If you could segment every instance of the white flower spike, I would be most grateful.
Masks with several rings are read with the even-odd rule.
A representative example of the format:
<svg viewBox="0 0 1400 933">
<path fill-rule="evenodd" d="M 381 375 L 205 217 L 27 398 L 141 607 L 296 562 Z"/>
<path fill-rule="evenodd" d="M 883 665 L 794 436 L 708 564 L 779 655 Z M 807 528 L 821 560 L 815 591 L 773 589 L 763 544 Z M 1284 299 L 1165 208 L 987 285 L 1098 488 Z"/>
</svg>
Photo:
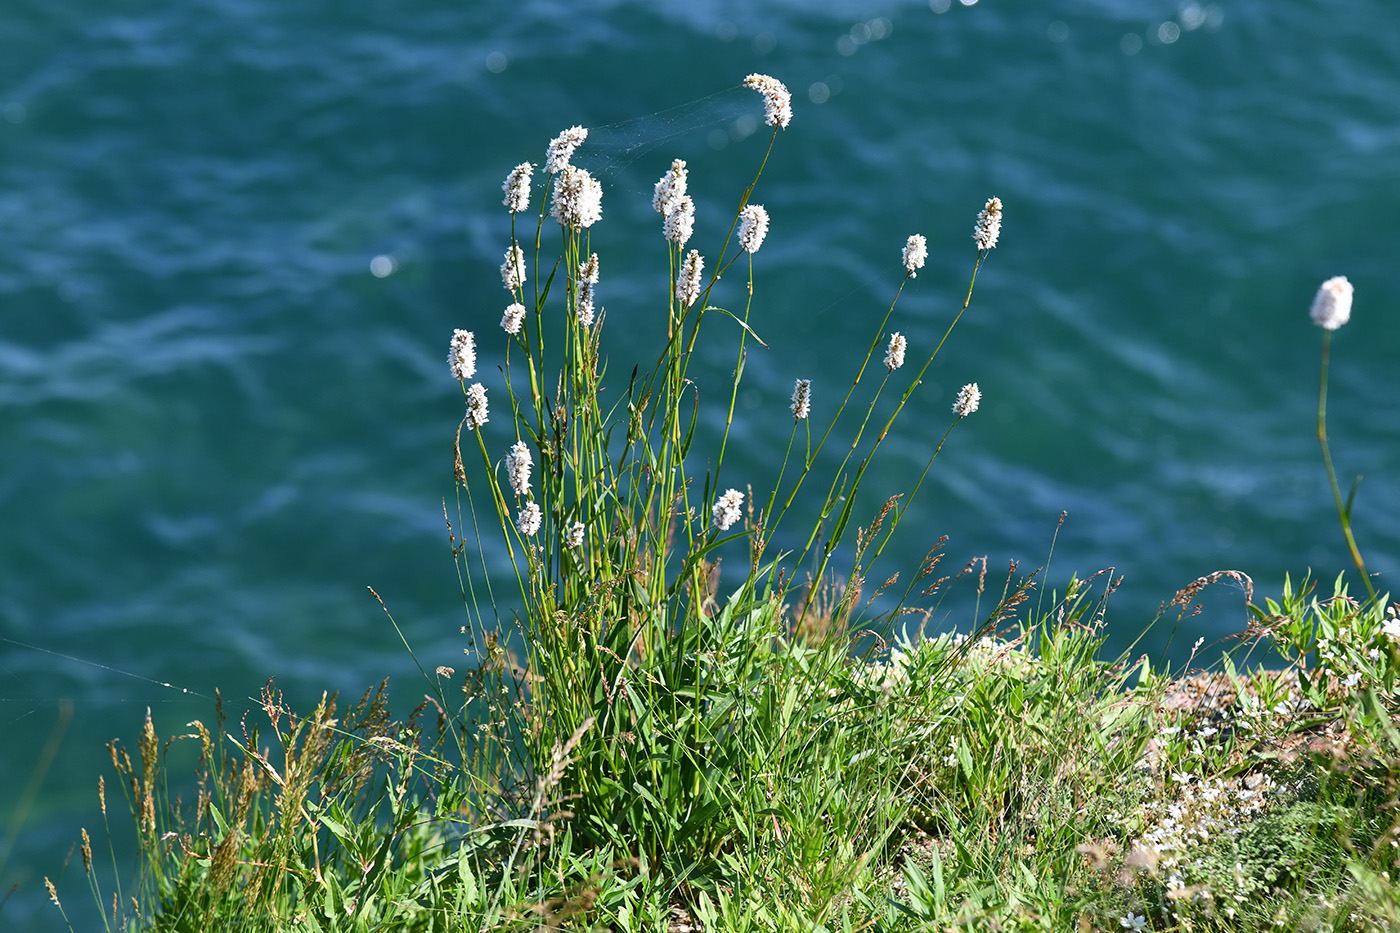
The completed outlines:
<svg viewBox="0 0 1400 933">
<path fill-rule="evenodd" d="M 765 209 L 762 205 L 748 205 L 741 211 L 738 232 L 739 246 L 751 254 L 755 253 L 760 248 L 768 230 L 769 222 L 769 216 Z"/>
<path fill-rule="evenodd" d="M 996 197 L 992 197 L 986 203 L 983 210 L 979 213 L 973 236 L 977 243 L 979 250 L 991 249 L 996 246 L 1000 231 L 1002 215 L 1002 202 Z"/>
<path fill-rule="evenodd" d="M 551 175 L 557 174 L 570 164 L 571 159 L 577 147 L 584 142 L 588 134 L 588 129 L 577 125 L 563 131 L 550 142 L 547 152 L 545 167 L 546 174 Z"/>
<path fill-rule="evenodd" d="M 904 365 L 907 340 L 901 333 L 893 332 L 890 338 L 884 362 L 888 371 L 892 372 Z"/>
<path fill-rule="evenodd" d="M 906 245 L 903 250 L 902 259 L 909 277 L 916 277 L 917 271 L 923 267 L 928 254 L 926 240 L 923 235 L 916 234 L 908 237 Z"/>
<path fill-rule="evenodd" d="M 810 412 L 811 380 L 807 379 L 798 379 L 795 384 L 791 404 L 791 409 L 795 420 L 802 420 L 807 418 Z"/>
<path fill-rule="evenodd" d="M 763 95 L 765 103 L 765 123 L 770 126 L 786 128 L 792 118 L 791 95 L 788 89 L 779 81 L 771 76 L 755 73 L 747 76 L 744 82 L 745 86 L 758 91 Z"/>
<path fill-rule="evenodd" d="M 741 509 L 744 497 L 744 493 L 731 488 L 716 500 L 712 510 L 712 518 L 720 530 L 726 530 L 741 519 L 742 515 Z"/>
<path fill-rule="evenodd" d="M 1315 324 L 1329 331 L 1334 331 L 1349 322 L 1352 305 L 1354 288 L 1344 275 L 1327 279 L 1320 287 L 1311 306 L 1310 317 Z"/>
<path fill-rule="evenodd" d="M 953 410 L 960 418 L 965 417 L 977 411 L 980 403 L 981 395 L 980 389 L 976 383 L 971 383 L 962 387 L 953 406 Z"/>
<path fill-rule="evenodd" d="M 476 369 L 476 356 L 474 342 L 474 336 L 471 331 L 456 329 L 453 333 L 448 360 L 454 378 L 463 381 L 472 378 Z"/>
</svg>

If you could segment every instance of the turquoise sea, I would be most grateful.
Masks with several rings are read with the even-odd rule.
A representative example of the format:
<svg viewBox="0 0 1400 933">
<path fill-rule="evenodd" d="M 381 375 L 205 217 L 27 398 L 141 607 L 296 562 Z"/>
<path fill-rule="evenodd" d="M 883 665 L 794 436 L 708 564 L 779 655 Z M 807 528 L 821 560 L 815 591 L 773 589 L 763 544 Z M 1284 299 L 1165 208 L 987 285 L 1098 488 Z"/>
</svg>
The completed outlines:
<svg viewBox="0 0 1400 933">
<path fill-rule="evenodd" d="M 1001 240 L 982 267 L 972 305 L 865 482 L 871 504 L 910 488 L 947 425 L 957 387 L 977 381 L 983 407 L 957 427 L 910 510 L 888 569 L 909 571 L 942 534 L 952 570 L 985 554 L 990 576 L 1044 565 L 1049 587 L 1111 566 L 1124 578 L 1110 605 L 1111 646 L 1125 648 L 1179 588 L 1214 570 L 1238 569 L 1275 596 L 1286 576 L 1352 574 L 1314 435 L 1321 336 L 1306 314 L 1319 282 L 1343 274 L 1356 286 L 1354 317 L 1333 339 L 1329 429 L 1343 488 L 1359 473 L 1355 535 L 1382 592 L 1400 577 L 1400 12 L 1392 0 L 1036 0 L 868 2 L 781 0 L 502 0 L 358 2 L 8 0 L 0 17 L 0 899 L 0 929 L 66 930 L 42 888 L 53 877 L 75 930 L 99 924 L 72 846 L 82 825 L 102 836 L 95 788 L 113 738 L 133 746 L 148 707 L 162 736 L 211 717 L 216 686 L 239 716 L 269 676 L 303 707 L 329 688 L 354 694 L 390 675 L 397 705 L 409 709 L 423 693 L 413 662 L 366 587 L 381 593 L 425 666 L 461 663 L 463 608 L 443 520 L 462 396 L 444 361 L 453 327 L 481 334 L 483 379 L 498 378 L 501 256 L 510 236 L 500 181 L 570 124 L 593 130 L 576 160 L 601 177 L 603 345 L 617 374 L 655 357 L 666 263 L 650 188 L 674 157 L 687 160 L 699 214 L 694 247 L 714 251 L 769 139 L 759 96 L 739 86 L 748 72 L 774 74 L 794 91 L 794 111 L 755 194 L 773 222 L 756 262 L 753 326 L 772 348 L 750 354 L 727 477 L 762 485 L 786 442 L 793 379 L 814 379 L 814 418 L 828 417 L 899 284 L 904 238 L 924 233 L 931 259 L 899 300 L 891 326 L 927 353 L 961 302 L 976 253 L 969 234 L 988 196 L 1006 204 Z M 1176 659 L 1245 625 L 1244 592 L 1221 584 L 1173 636 L 1164 623 L 1138 647 Z M 694 369 L 715 402 L 733 364 L 733 342 L 718 325 Z M 966 582 L 950 591 L 939 624 L 969 625 L 975 594 Z M 119 866 L 133 849 L 121 798 L 108 781 Z M 728 276 L 726 302 L 741 301 L 742 276 Z"/>
</svg>

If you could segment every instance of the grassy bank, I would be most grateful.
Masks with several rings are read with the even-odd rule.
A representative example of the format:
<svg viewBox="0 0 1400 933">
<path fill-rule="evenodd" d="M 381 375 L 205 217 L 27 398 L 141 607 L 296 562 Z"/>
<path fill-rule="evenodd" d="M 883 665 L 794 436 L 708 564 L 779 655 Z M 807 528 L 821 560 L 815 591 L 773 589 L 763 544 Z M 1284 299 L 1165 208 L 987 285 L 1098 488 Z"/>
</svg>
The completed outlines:
<svg viewBox="0 0 1400 933">
<path fill-rule="evenodd" d="M 1369 596 L 1316 592 L 1311 581 L 1256 606 L 1248 577 L 1232 571 L 1196 581 L 1162 607 L 1166 624 L 1193 611 L 1200 590 L 1227 582 L 1244 590 L 1252 627 L 1176 672 L 1137 654 L 1103 655 L 1112 573 L 1047 589 L 1038 572 L 989 570 L 985 559 L 945 568 L 942 539 L 913 563 L 882 555 L 943 446 L 980 405 L 979 385 L 963 386 L 919 480 L 905 491 L 865 490 L 865 473 L 972 304 L 977 277 L 999 242 L 1003 203 L 976 197 L 967 290 L 937 345 L 917 347 L 893 328 L 900 294 L 915 285 L 929 245 L 918 233 L 891 244 L 905 274 L 844 384 L 794 376 L 790 407 L 770 415 L 789 435 L 768 476 L 736 476 L 726 460 L 747 354 L 765 342 L 759 257 L 771 219 L 757 201 L 766 153 L 710 260 L 688 245 L 696 216 L 685 163 L 676 159 L 654 188 L 659 224 L 654 359 L 610 369 L 599 288 L 612 261 L 593 253 L 589 231 L 602 217 L 602 186 L 569 160 L 588 132 L 573 126 L 548 145 L 537 199 L 535 165 L 520 163 L 502 185 L 511 230 L 500 272 L 508 297 L 489 345 L 493 372 L 477 381 L 478 332 L 456 330 L 447 361 L 463 392 L 448 540 L 461 577 L 466 657 L 462 670 L 424 663 L 429 699 L 406 715 L 391 713 L 386 688 L 298 716 L 269 684 L 260 721 L 195 723 L 187 736 L 159 737 L 149 721 L 135 751 L 113 746 L 112 761 L 142 848 L 139 876 L 117 892 L 102 889 L 86 832 L 80 858 L 113 930 L 520 930 L 1389 929 L 1400 921 L 1396 895 L 1400 746 L 1393 689 L 1400 652 L 1400 617 L 1370 588 L 1325 445 L 1325 354 L 1318 431 L 1345 535 Z M 927 628 L 949 588 L 976 590 L 977 611 L 957 635 Z M 793 116 L 787 89 L 766 75 L 745 80 L 761 96 L 776 145 Z M 1332 279 L 1313 308 L 1328 347 L 1352 296 Z M 717 387 L 689 365 L 698 350 L 733 353 L 732 381 Z M 167 765 L 172 742 L 197 743 L 201 761 L 192 780 Z"/>
</svg>

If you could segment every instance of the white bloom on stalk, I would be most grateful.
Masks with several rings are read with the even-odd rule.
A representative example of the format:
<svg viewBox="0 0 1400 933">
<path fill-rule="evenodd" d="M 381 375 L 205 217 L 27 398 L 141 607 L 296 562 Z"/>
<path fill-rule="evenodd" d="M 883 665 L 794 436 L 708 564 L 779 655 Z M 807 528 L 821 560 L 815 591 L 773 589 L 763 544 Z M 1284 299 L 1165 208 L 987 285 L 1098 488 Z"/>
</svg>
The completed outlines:
<svg viewBox="0 0 1400 933">
<path fill-rule="evenodd" d="M 904 365 L 907 342 L 906 338 L 897 331 L 891 334 L 884 362 L 888 371 L 892 372 Z"/>
<path fill-rule="evenodd" d="M 546 174 L 553 175 L 558 173 L 568 166 L 573 155 L 578 146 L 583 143 L 589 133 L 587 129 L 577 125 L 563 131 L 550 142 L 547 152 L 545 167 Z"/>
<path fill-rule="evenodd" d="M 779 81 L 771 76 L 755 73 L 747 76 L 744 82 L 745 86 L 758 91 L 763 95 L 765 103 L 765 123 L 770 126 L 786 128 L 792 118 L 791 95 L 788 89 Z"/>
<path fill-rule="evenodd" d="M 796 379 L 791 402 L 791 409 L 795 420 L 807 419 L 810 411 L 811 379 Z"/>
<path fill-rule="evenodd" d="M 520 533 L 528 537 L 532 537 L 539 531 L 542 524 L 542 513 L 538 503 L 530 502 L 518 513 L 517 524 Z"/>
<path fill-rule="evenodd" d="M 1400 615 L 1395 615 L 1392 607 L 1381 628 L 1381 633 L 1392 641 L 1400 642 Z"/>
<path fill-rule="evenodd" d="M 591 284 L 597 284 L 599 280 L 599 257 L 597 253 L 592 253 L 586 261 L 580 264 L 579 273 L 579 280 Z"/>
<path fill-rule="evenodd" d="M 697 250 L 691 250 L 683 260 L 676 287 L 676 296 L 679 303 L 684 307 L 691 307 L 698 298 L 701 290 L 701 277 L 703 269 L 703 259 Z"/>
<path fill-rule="evenodd" d="M 599 278 L 599 259 L 597 254 L 593 252 L 587 262 L 581 264 L 578 272 L 576 307 L 577 315 L 580 325 L 585 328 L 591 327 L 594 320 L 594 303 L 593 288 Z"/>
<path fill-rule="evenodd" d="M 448 360 L 453 376 L 459 380 L 464 381 L 471 378 L 474 374 L 476 369 L 476 356 L 473 332 L 456 328 L 453 333 Z"/>
<path fill-rule="evenodd" d="M 1311 306 L 1310 317 L 1315 324 L 1329 331 L 1336 330 L 1349 321 L 1352 305 L 1354 288 L 1344 275 L 1327 279 L 1320 287 Z"/>
<path fill-rule="evenodd" d="M 726 530 L 742 518 L 741 510 L 744 494 L 736 489 L 731 488 L 716 500 L 712 510 L 712 517 L 720 530 Z"/>
<path fill-rule="evenodd" d="M 694 220 L 694 202 L 690 196 L 686 195 L 674 201 L 666 215 L 663 229 L 665 238 L 683 247 L 692 235 Z"/>
<path fill-rule="evenodd" d="M 553 197 L 552 217 L 563 226 L 571 228 L 586 228 L 601 219 L 602 186 L 585 170 L 567 164 L 556 180 Z"/>
<path fill-rule="evenodd" d="M 513 335 L 519 333 L 524 319 L 525 309 L 523 305 L 517 302 L 510 305 L 505 309 L 500 325 L 505 332 Z"/>
<path fill-rule="evenodd" d="M 669 169 L 655 185 L 653 203 L 654 209 L 664 217 L 668 214 L 674 203 L 687 194 L 687 172 L 685 160 L 675 159 Z"/>
<path fill-rule="evenodd" d="M 977 383 L 971 383 L 962 387 L 953 406 L 953 411 L 960 417 L 965 417 L 977 411 L 980 401 L 981 393 Z"/>
<path fill-rule="evenodd" d="M 500 269 L 504 286 L 508 291 L 515 292 L 522 287 L 527 278 L 524 253 L 518 243 L 513 243 L 505 255 L 505 259 Z"/>
<path fill-rule="evenodd" d="M 511 170 L 502 186 L 505 196 L 503 203 L 511 213 L 521 212 L 528 209 L 531 191 L 531 178 L 533 167 L 530 162 L 524 162 Z"/>
<path fill-rule="evenodd" d="M 924 266 L 928 254 L 926 240 L 924 236 L 916 234 L 908 237 L 902 256 L 904 265 L 908 274 L 912 278 L 917 276 L 917 270 Z"/>
<path fill-rule="evenodd" d="M 516 496 L 524 496 L 528 494 L 530 487 L 530 480 L 533 461 L 527 444 L 523 441 L 517 441 L 511 448 L 506 458 L 506 464 L 511 488 Z"/>
<path fill-rule="evenodd" d="M 1002 203 L 997 197 L 992 197 L 986 203 L 983 209 L 978 216 L 973 236 L 977 243 L 979 250 L 993 249 L 997 244 L 1001 225 Z"/>
<path fill-rule="evenodd" d="M 768 230 L 769 222 L 769 216 L 765 209 L 762 205 L 748 205 L 741 212 L 738 232 L 739 246 L 751 254 L 756 252 L 760 248 Z"/>
<path fill-rule="evenodd" d="M 478 429 L 488 421 L 488 415 L 487 396 L 485 387 L 479 383 L 474 383 L 467 389 L 467 404 L 466 423 L 469 430 Z"/>
<path fill-rule="evenodd" d="M 585 527 L 584 523 L 580 521 L 576 521 L 571 527 L 568 533 L 567 540 L 567 547 L 571 549 L 576 549 L 582 546 L 585 532 Z"/>
<path fill-rule="evenodd" d="M 593 283 L 584 280 L 579 283 L 576 301 L 576 315 L 580 326 L 586 329 L 591 328 L 594 321 L 595 312 L 593 290 Z"/>
</svg>

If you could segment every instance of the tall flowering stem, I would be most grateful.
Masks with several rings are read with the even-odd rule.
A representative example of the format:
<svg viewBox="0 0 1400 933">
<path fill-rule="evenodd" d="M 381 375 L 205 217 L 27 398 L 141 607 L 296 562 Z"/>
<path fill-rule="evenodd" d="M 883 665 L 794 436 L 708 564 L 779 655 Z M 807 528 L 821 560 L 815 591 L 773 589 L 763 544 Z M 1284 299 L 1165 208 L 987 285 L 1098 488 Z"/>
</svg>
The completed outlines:
<svg viewBox="0 0 1400 933">
<path fill-rule="evenodd" d="M 1321 370 L 1317 422 L 1317 435 L 1321 449 L 1340 523 L 1351 558 L 1358 570 L 1372 603 L 1376 600 L 1377 596 L 1354 538 L 1350 520 L 1351 505 L 1356 489 L 1355 484 L 1345 503 L 1341 496 L 1329 448 L 1326 427 L 1326 410 L 1331 333 L 1337 327 L 1324 327 L 1321 363 Z"/>
</svg>

